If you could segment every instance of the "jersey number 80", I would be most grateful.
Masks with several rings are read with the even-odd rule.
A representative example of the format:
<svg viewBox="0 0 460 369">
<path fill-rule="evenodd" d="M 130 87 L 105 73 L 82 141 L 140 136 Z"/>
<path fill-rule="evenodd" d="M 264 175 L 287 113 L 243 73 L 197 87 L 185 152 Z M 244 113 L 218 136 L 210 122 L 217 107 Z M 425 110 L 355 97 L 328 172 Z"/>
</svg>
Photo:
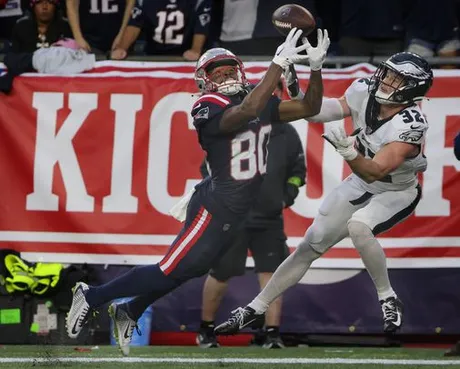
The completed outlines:
<svg viewBox="0 0 460 369">
<path fill-rule="evenodd" d="M 231 144 L 232 156 L 230 167 L 231 177 L 236 180 L 248 180 L 259 174 L 265 174 L 267 169 L 267 147 L 271 130 L 271 125 L 261 126 L 261 127 L 258 133 L 251 131 L 247 131 L 240 134 L 232 140 Z M 247 146 L 247 150 L 243 150 L 243 146 Z"/>
</svg>

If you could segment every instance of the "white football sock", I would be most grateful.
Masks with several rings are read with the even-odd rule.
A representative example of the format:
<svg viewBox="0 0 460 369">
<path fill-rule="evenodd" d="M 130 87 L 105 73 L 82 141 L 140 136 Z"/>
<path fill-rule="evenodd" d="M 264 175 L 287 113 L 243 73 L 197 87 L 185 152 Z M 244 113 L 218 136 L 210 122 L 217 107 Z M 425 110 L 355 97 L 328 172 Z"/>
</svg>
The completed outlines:
<svg viewBox="0 0 460 369">
<path fill-rule="evenodd" d="M 368 272 L 376 288 L 379 300 L 384 300 L 390 297 L 396 297 L 396 294 L 392 288 L 389 279 L 386 261 L 386 257 L 382 247 L 374 236 L 371 229 L 365 224 L 361 222 L 351 220 L 348 223 L 348 227 L 349 233 L 355 247 L 359 253 Z"/>
<path fill-rule="evenodd" d="M 255 310 L 257 314 L 261 314 L 265 312 L 270 304 L 272 302 L 285 291 L 290 287 L 296 284 L 305 274 L 313 261 L 320 257 L 321 255 L 312 249 L 308 243 L 308 231 L 305 238 L 296 249 L 277 269 L 266 286 L 252 302 L 248 306 Z"/>
</svg>

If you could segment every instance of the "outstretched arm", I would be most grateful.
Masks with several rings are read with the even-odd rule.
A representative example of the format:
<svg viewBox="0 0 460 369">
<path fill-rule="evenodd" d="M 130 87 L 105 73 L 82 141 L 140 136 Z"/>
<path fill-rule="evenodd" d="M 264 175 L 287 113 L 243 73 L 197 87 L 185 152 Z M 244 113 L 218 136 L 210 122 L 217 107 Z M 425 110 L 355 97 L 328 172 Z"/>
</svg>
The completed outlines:
<svg viewBox="0 0 460 369">
<path fill-rule="evenodd" d="M 351 115 L 351 111 L 344 96 L 340 98 L 323 98 L 320 112 L 317 114 L 308 118 L 308 122 L 320 122 L 325 123 L 342 119 Z"/>
<path fill-rule="evenodd" d="M 318 28 L 318 40 L 317 47 L 313 48 L 309 43 L 307 39 L 302 40 L 307 47 L 306 49 L 310 65 L 311 71 L 309 86 L 305 95 L 302 99 L 298 100 L 282 101 L 279 106 L 279 112 L 280 120 L 287 122 L 315 115 L 319 113 L 322 105 L 323 89 L 321 70 L 330 42 L 328 35 L 327 30 L 324 30 L 324 37 L 322 31 Z"/>
<path fill-rule="evenodd" d="M 286 68 L 295 61 L 300 61 L 306 59 L 306 56 L 299 55 L 300 52 L 306 50 L 308 46 L 305 44 L 296 48 L 296 44 L 303 31 L 293 28 L 288 35 L 285 42 L 279 46 L 271 64 L 261 82 L 243 99 L 242 103 L 226 110 L 220 122 L 220 127 L 221 131 L 228 132 L 235 130 L 250 120 L 255 118 L 260 115 L 276 87 L 284 67 Z"/>
</svg>

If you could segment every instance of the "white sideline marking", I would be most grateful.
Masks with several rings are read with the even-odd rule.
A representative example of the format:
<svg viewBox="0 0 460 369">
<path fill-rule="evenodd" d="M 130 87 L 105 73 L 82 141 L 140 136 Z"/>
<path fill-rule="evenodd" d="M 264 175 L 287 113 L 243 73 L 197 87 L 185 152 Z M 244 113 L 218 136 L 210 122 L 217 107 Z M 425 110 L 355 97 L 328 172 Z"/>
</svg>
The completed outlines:
<svg viewBox="0 0 460 369">
<path fill-rule="evenodd" d="M 119 358 L 110 357 L 104 358 L 76 358 L 68 357 L 34 358 L 13 358 L 0 358 L 0 364 L 5 363 L 40 363 L 63 362 L 86 363 L 101 363 L 105 362 L 110 363 L 116 362 L 129 363 L 198 363 L 206 364 L 231 363 L 260 364 L 353 364 L 367 364 L 390 365 L 414 365 L 439 366 L 460 365 L 460 360 L 409 360 L 387 359 L 357 359 L 335 358 L 324 359 L 320 358 L 283 358 L 257 359 L 235 358 L 208 359 L 204 358 L 135 358 L 137 357 Z"/>
</svg>

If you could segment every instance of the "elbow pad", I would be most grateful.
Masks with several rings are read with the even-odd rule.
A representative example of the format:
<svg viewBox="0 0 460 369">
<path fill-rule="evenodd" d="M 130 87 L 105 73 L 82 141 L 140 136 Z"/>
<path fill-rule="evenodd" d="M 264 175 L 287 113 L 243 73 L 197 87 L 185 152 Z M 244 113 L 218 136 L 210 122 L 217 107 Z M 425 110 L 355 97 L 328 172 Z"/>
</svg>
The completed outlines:
<svg viewBox="0 0 460 369">
<path fill-rule="evenodd" d="M 319 113 L 313 116 L 306 118 L 309 122 L 327 122 L 339 120 L 344 117 L 344 113 L 341 104 L 337 98 L 323 98 L 322 103 L 321 109 Z"/>
</svg>

